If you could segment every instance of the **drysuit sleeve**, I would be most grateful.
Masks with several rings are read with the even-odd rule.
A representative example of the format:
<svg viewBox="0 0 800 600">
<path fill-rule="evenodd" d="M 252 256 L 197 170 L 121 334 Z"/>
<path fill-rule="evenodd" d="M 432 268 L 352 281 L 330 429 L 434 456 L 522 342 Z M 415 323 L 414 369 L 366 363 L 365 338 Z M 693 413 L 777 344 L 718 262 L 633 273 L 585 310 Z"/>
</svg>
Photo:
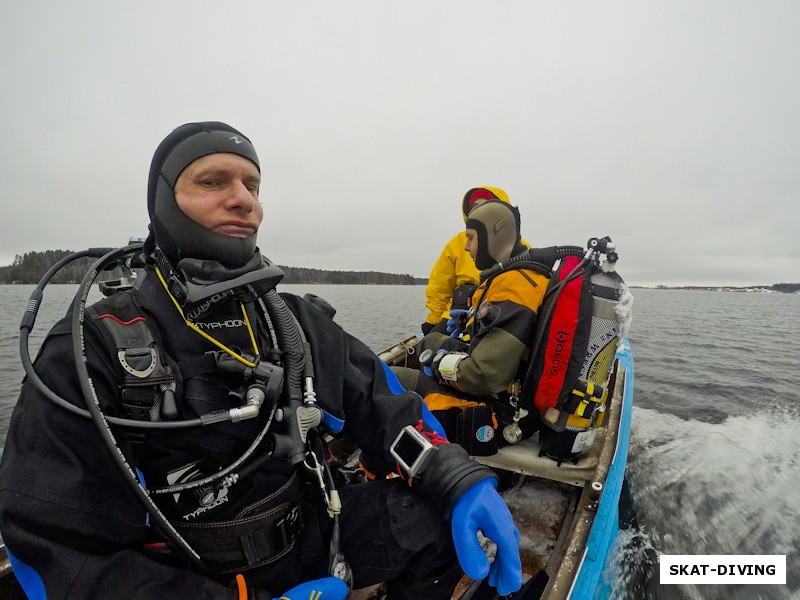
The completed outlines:
<svg viewBox="0 0 800 600">
<path fill-rule="evenodd" d="M 531 344 L 539 310 L 547 285 L 547 278 L 532 271 L 521 272 L 514 270 L 499 275 L 491 284 L 469 326 L 472 335 L 466 356 L 457 363 L 457 381 L 447 381 L 452 387 L 473 395 L 491 395 L 505 390 L 514 377 L 521 361 Z M 430 334 L 425 341 L 425 349 L 455 351 L 463 350 L 457 340 L 451 340 L 441 334 Z M 482 294 L 479 288 L 474 297 L 479 298 Z"/>
<path fill-rule="evenodd" d="M 405 390 L 385 363 L 369 348 L 303 301 L 285 294 L 285 300 L 297 318 L 311 344 L 316 373 L 317 398 L 322 408 L 342 423 L 342 428 L 334 434 L 352 439 L 366 454 L 390 464 L 396 464 L 390 452 L 390 447 L 400 430 L 412 424 L 435 439 L 434 427 L 424 419 L 422 398 L 414 392 Z M 436 501 L 445 515 L 449 514 L 454 502 L 470 487 L 483 479 L 496 477 L 490 469 L 472 460 L 460 446 L 440 440 L 444 445 L 429 469 L 442 475 L 426 477 L 426 483 L 414 488 Z"/>
<path fill-rule="evenodd" d="M 188 568 L 168 566 L 150 558 L 145 550 L 149 527 L 146 513 L 105 446 L 90 419 L 75 415 L 49 402 L 28 378 L 24 383 L 11 420 L 0 472 L 0 526 L 7 549 L 14 558 L 15 571 L 31 596 L 53 599 L 162 598 L 179 599 L 228 599 L 230 592 L 225 587 Z M 85 406 L 75 371 L 69 325 L 63 322 L 56 326 L 45 342 L 36 363 L 36 371 L 53 391 L 77 406 Z M 97 332 L 87 325 L 86 348 L 90 374 L 104 409 L 110 415 L 115 414 L 108 400 L 117 398 L 116 379 Z M 263 598 L 273 598 L 272 594 L 264 590 Z"/>
</svg>

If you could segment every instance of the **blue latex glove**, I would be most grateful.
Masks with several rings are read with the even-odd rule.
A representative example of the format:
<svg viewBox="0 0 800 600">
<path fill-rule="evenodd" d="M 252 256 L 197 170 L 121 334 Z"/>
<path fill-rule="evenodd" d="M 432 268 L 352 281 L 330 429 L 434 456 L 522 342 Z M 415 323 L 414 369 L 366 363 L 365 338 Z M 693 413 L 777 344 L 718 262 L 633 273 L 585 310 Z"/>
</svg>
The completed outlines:
<svg viewBox="0 0 800 600">
<path fill-rule="evenodd" d="M 496 490 L 497 480 L 490 478 L 480 481 L 467 490 L 457 501 L 453 509 L 451 523 L 454 542 L 460 566 L 471 579 L 480 580 L 488 575 L 488 583 L 496 589 L 499 595 L 504 596 L 517 591 L 522 586 L 522 570 L 519 552 L 519 541 L 520 535 L 507 506 Z M 477 538 L 478 529 L 497 545 L 497 552 L 494 562 L 490 565 Z"/>
<path fill-rule="evenodd" d="M 348 593 L 348 586 L 343 580 L 330 576 L 302 583 L 285 592 L 278 600 L 344 600 Z"/>
<path fill-rule="evenodd" d="M 466 317 L 470 311 L 462 309 L 454 309 L 450 311 L 450 320 L 449 318 L 446 325 L 447 331 L 451 337 L 455 337 L 462 331 L 459 327 L 458 321 L 461 314 L 466 316 L 461 318 L 466 322 Z"/>
</svg>

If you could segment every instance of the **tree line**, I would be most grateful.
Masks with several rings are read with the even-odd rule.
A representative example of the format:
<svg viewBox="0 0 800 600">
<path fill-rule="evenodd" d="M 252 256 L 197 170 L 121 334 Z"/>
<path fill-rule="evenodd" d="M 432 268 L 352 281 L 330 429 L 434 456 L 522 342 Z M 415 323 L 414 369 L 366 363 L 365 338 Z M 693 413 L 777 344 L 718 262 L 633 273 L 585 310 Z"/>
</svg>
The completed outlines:
<svg viewBox="0 0 800 600">
<path fill-rule="evenodd" d="M 787 283 L 779 283 L 770 287 L 776 291 L 787 293 L 795 293 L 800 292 L 800 283 L 793 283 L 795 284 Z"/>
<path fill-rule="evenodd" d="M 328 271 L 319 269 L 283 266 L 278 265 L 285 275 L 282 282 L 292 284 L 335 284 L 408 285 L 425 284 L 428 280 L 405 274 L 395 274 L 372 271 L 365 272 L 349 271 Z M 69 250 L 49 250 L 42 252 L 28 252 L 22 255 L 16 255 L 11 265 L 0 267 L 0 284 L 36 284 L 48 270 L 60 260 L 73 253 Z M 75 284 L 80 283 L 87 271 L 96 259 L 87 257 L 79 259 L 68 264 L 52 279 L 50 283 Z M 111 273 L 101 273 L 97 280 L 110 279 L 116 277 Z"/>
<path fill-rule="evenodd" d="M 73 254 L 72 250 L 59 250 L 39 252 L 29 252 L 22 255 L 16 255 L 11 265 L 0 267 L 0 283 L 9 284 L 36 284 L 50 268 L 63 258 Z M 87 271 L 96 260 L 95 258 L 85 257 L 74 261 L 68 264 L 51 279 L 50 283 L 80 283 Z M 110 276 L 100 277 L 108 280 Z"/>
<path fill-rule="evenodd" d="M 427 283 L 426 279 L 416 278 L 407 274 L 395 274 L 371 271 L 364 272 L 344 271 L 330 271 L 326 270 L 278 265 L 285 275 L 282 282 L 293 284 L 347 284 L 398 285 L 411 285 Z"/>
</svg>

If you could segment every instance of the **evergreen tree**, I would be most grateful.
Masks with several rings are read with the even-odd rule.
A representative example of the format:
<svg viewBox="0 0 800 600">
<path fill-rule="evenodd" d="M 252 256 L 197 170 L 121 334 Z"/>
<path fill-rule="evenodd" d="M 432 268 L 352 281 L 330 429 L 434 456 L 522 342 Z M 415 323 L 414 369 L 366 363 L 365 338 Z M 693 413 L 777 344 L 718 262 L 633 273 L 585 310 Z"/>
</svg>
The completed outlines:
<svg viewBox="0 0 800 600">
<path fill-rule="evenodd" d="M 300 284 L 343 284 L 406 285 L 424 284 L 428 281 L 406 274 L 396 274 L 376 272 L 334 271 L 326 271 L 320 269 L 280 266 L 284 273 L 283 283 Z M 69 250 L 50 250 L 42 252 L 28 252 L 22 255 L 16 255 L 12 264 L 8 266 L 0 267 L 0 283 L 9 284 L 36 284 L 48 270 L 61 259 L 73 253 Z M 51 280 L 52 283 L 80 283 L 87 271 L 97 259 L 86 257 L 70 263 Z M 115 276 L 111 273 L 100 273 L 98 280 L 110 279 Z"/>
</svg>

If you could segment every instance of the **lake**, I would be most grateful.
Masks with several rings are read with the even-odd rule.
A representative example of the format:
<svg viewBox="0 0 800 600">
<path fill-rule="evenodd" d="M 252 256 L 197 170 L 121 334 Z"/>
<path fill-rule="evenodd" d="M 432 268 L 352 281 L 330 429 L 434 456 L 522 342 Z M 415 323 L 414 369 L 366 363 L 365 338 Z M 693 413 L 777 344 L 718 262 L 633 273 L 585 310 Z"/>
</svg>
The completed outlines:
<svg viewBox="0 0 800 600">
<path fill-rule="evenodd" d="M 800 599 L 800 441 L 800 397 L 797 374 L 800 354 L 800 295 L 676 290 L 632 289 L 635 299 L 630 337 L 636 368 L 634 406 L 628 474 L 640 531 L 627 534 L 618 550 L 617 570 L 608 576 L 616 579 L 620 598 L 707 599 Z M 418 330 L 425 317 L 423 286 L 281 285 L 280 291 L 321 296 L 337 309 L 336 322 L 377 351 Z M 667 554 L 787 554 L 787 586 L 659 586 L 643 591 L 630 581 L 632 566 L 642 559 L 644 549 Z M 24 374 L 19 360 L 19 322 L 33 286 L 0 286 L 0 342 L 0 446 L 5 438 L 7 423 Z M 64 314 L 78 286 L 49 286 L 31 340 L 34 353 L 48 328 Z"/>
</svg>

